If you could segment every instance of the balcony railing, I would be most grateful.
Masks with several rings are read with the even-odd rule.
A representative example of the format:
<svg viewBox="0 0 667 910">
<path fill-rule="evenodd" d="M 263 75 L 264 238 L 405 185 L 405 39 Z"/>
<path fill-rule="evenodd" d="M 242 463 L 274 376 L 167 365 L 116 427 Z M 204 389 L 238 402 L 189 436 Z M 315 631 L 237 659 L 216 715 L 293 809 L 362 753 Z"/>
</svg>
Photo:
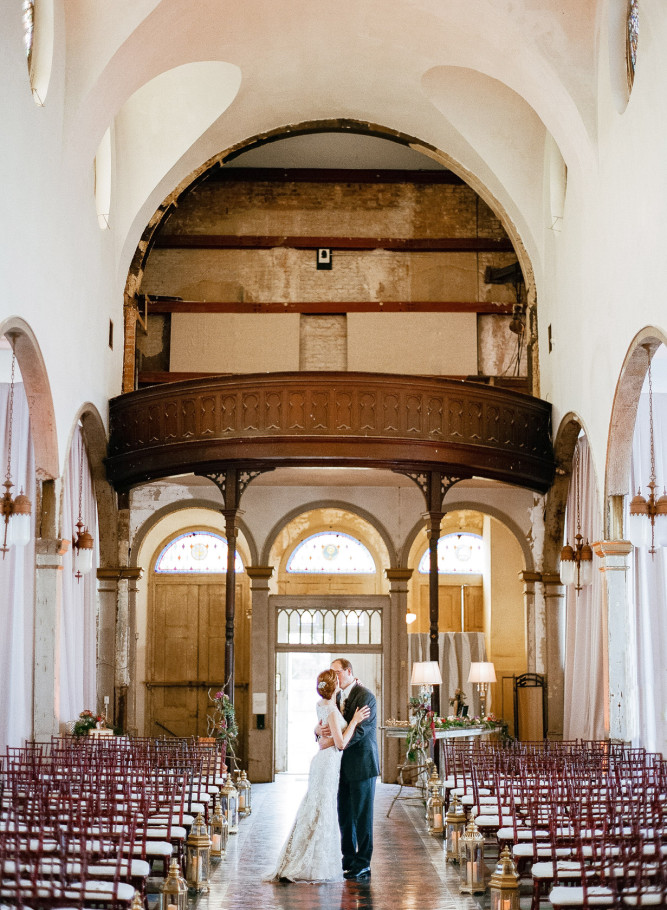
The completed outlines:
<svg viewBox="0 0 667 910">
<path fill-rule="evenodd" d="M 109 479 L 120 489 L 176 473 L 209 473 L 231 464 L 253 468 L 306 465 L 333 466 L 366 466 L 408 471 L 438 470 L 457 477 L 484 476 L 545 492 L 554 475 L 550 404 L 527 395 L 471 382 L 388 374 L 319 372 L 299 372 L 225 376 L 164 384 L 119 396 L 110 402 L 110 439 L 107 466 Z"/>
</svg>

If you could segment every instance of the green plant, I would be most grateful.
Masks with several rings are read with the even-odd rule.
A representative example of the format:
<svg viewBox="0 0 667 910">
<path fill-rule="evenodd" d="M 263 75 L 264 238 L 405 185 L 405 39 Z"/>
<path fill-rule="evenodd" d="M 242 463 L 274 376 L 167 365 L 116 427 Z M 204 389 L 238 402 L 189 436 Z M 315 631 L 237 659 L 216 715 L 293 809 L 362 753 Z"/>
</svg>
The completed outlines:
<svg viewBox="0 0 667 910">
<path fill-rule="evenodd" d="M 217 740 L 226 744 L 228 754 L 234 755 L 234 745 L 238 736 L 238 727 L 236 719 L 234 706 L 224 690 L 220 690 L 213 694 L 209 688 L 208 696 L 212 706 L 207 718 L 207 728 L 209 736 L 214 736 Z"/>
</svg>

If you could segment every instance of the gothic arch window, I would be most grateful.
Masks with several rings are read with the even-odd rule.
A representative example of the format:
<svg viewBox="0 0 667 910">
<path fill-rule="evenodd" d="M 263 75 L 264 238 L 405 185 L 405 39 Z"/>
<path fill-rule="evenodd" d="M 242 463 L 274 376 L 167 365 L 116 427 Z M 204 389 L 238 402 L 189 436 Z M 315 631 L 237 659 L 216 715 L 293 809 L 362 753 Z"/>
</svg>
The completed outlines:
<svg viewBox="0 0 667 910">
<path fill-rule="evenodd" d="M 340 532 L 320 532 L 307 538 L 297 545 L 288 560 L 286 568 L 287 573 L 338 574 L 376 574 L 375 562 L 369 550 L 356 538 Z"/>
<path fill-rule="evenodd" d="M 637 57 L 639 33 L 639 0 L 628 0 L 626 23 L 626 59 L 627 67 L 628 89 L 631 90 L 633 85 L 634 80 Z"/>
<path fill-rule="evenodd" d="M 157 559 L 154 570 L 156 574 L 199 574 L 226 573 L 228 549 L 226 539 L 212 532 L 204 531 L 192 531 L 175 538 L 164 547 Z M 243 573 L 243 565 L 237 551 L 235 561 L 236 573 Z"/>
<path fill-rule="evenodd" d="M 482 536 L 469 533 L 455 533 L 441 537 L 438 543 L 438 574 L 482 574 L 484 561 L 484 542 Z M 430 556 L 427 548 L 422 556 L 418 568 L 419 574 L 428 574 L 430 569 Z"/>
</svg>

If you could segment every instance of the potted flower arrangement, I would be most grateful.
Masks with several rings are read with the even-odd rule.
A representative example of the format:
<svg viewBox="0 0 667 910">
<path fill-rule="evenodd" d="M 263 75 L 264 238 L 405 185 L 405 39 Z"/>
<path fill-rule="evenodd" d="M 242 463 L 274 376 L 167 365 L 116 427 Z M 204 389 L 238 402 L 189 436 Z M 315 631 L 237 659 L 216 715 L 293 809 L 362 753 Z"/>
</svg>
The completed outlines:
<svg viewBox="0 0 667 910">
<path fill-rule="evenodd" d="M 225 755 L 231 755 L 235 760 L 234 746 L 238 736 L 238 727 L 236 719 L 234 706 L 222 688 L 213 694 L 210 689 L 208 694 L 211 705 L 211 710 L 207 717 L 207 726 L 208 736 L 214 739 Z"/>
<path fill-rule="evenodd" d="M 73 736 L 80 736 L 87 735 L 90 730 L 97 729 L 101 727 L 106 727 L 106 719 L 104 715 L 97 715 L 85 708 L 80 714 L 72 729 Z"/>
</svg>

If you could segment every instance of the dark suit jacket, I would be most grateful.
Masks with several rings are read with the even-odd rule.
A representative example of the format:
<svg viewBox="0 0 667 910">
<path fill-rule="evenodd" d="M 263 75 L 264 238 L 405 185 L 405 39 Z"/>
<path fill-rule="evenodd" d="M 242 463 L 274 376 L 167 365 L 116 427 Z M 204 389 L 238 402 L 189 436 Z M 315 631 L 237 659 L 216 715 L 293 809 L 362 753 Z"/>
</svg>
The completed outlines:
<svg viewBox="0 0 667 910">
<path fill-rule="evenodd" d="M 376 700 L 371 691 L 358 683 L 353 687 L 345 704 L 344 717 L 349 724 L 358 706 L 369 705 L 371 713 L 369 717 L 357 726 L 353 735 L 342 755 L 340 775 L 342 779 L 350 781 L 357 781 L 376 777 L 380 773 L 378 756 L 377 737 Z"/>
</svg>

